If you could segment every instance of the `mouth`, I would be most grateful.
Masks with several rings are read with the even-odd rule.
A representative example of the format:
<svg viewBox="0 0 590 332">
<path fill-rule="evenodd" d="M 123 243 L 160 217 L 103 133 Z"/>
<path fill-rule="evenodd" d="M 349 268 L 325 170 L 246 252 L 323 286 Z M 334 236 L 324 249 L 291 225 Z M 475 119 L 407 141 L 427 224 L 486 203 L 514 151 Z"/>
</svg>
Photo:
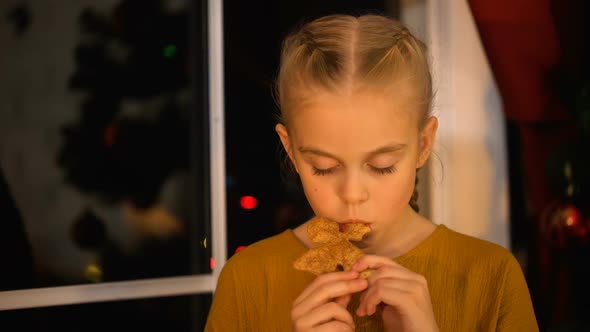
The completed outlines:
<svg viewBox="0 0 590 332">
<path fill-rule="evenodd" d="M 344 232 L 346 229 L 347 225 L 352 224 L 362 224 L 370 228 L 371 228 L 371 224 L 363 220 L 347 220 L 339 224 L 339 226 L 340 232 Z"/>
</svg>

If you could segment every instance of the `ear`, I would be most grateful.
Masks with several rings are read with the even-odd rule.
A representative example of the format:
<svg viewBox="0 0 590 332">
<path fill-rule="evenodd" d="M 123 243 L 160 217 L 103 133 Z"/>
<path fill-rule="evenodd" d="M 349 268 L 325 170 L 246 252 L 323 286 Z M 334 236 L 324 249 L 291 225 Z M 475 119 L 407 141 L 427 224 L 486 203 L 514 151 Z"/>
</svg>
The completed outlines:
<svg viewBox="0 0 590 332">
<path fill-rule="evenodd" d="M 294 159 L 291 142 L 287 128 L 282 124 L 278 123 L 275 127 L 275 129 L 288 156 L 296 172 L 297 171 L 298 172 L 296 164 L 294 161 Z"/>
<path fill-rule="evenodd" d="M 427 121 L 420 134 L 420 150 L 416 168 L 420 168 L 424 166 L 429 157 L 433 147 L 438 127 L 438 119 L 432 115 Z"/>
</svg>

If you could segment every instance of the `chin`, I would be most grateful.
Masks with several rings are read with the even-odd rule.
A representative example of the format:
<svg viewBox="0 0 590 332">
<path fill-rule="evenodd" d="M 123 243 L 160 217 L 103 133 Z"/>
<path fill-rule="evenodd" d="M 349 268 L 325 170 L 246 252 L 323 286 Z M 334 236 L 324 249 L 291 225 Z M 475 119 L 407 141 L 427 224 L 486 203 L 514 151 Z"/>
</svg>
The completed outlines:
<svg viewBox="0 0 590 332">
<path fill-rule="evenodd" d="M 373 235 L 372 230 L 371 232 L 365 235 L 364 238 L 360 241 L 350 241 L 353 243 L 358 247 L 361 249 L 368 247 L 371 242 Z"/>
</svg>

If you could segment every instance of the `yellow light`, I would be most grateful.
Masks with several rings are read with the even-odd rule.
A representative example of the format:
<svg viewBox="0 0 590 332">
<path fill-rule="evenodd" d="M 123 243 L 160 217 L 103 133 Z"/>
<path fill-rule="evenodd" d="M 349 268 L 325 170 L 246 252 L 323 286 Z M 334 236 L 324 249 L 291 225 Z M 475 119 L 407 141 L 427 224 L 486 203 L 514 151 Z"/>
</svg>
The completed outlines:
<svg viewBox="0 0 590 332">
<path fill-rule="evenodd" d="M 91 263 L 86 266 L 85 271 L 85 275 L 86 279 L 90 281 L 95 283 L 100 282 L 103 280 L 103 272 L 100 266 L 94 263 Z"/>
</svg>

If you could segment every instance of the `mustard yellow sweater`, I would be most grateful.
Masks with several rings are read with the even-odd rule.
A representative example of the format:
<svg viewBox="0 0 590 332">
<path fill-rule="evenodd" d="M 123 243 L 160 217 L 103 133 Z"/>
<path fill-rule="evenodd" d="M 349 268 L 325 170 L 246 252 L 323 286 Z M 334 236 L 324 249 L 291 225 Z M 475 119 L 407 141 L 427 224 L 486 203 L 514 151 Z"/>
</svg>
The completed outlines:
<svg viewBox="0 0 590 332">
<path fill-rule="evenodd" d="M 456 232 L 440 224 L 424 242 L 394 261 L 422 275 L 428 280 L 434 314 L 441 332 L 510 331 L 518 332 L 539 331 L 526 282 L 519 264 L 510 252 L 500 246 Z M 290 229 L 280 234 L 253 244 L 232 257 L 224 267 L 220 276 L 205 330 L 207 332 L 260 331 L 291 331 L 290 312 L 293 301 L 314 278 L 312 274 L 295 270 L 291 263 L 307 249 Z M 382 331 L 383 327 L 378 314 L 368 317 L 359 317 L 354 314 L 358 301 L 358 294 L 351 302 L 348 309 L 352 314 L 358 331 Z"/>
</svg>

